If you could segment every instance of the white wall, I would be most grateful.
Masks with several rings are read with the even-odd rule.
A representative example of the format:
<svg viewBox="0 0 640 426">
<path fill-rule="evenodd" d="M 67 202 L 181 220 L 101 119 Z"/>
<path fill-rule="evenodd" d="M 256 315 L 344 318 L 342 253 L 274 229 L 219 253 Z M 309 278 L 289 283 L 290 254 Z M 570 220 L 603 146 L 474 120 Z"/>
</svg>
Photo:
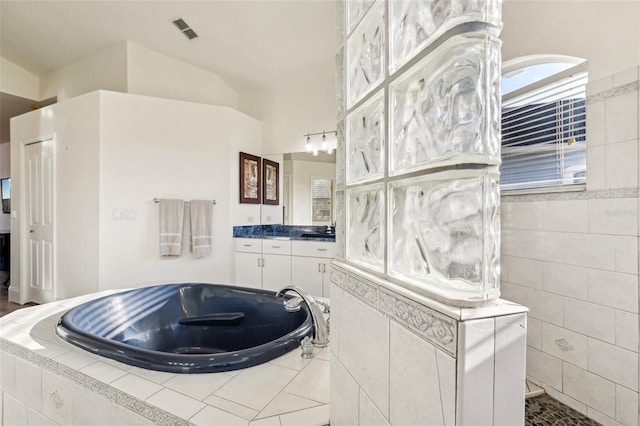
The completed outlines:
<svg viewBox="0 0 640 426">
<path fill-rule="evenodd" d="M 638 249 L 639 225 L 638 172 L 639 168 L 638 145 L 640 119 L 638 90 L 639 68 L 635 67 L 626 71 L 588 84 L 588 95 L 593 96 L 587 104 L 587 193 L 546 194 L 524 197 L 502 197 L 502 268 L 501 285 L 503 297 L 530 307 L 528 330 L 527 375 L 552 396 L 604 424 L 638 425 L 638 311 Z"/>
<path fill-rule="evenodd" d="M 256 120 L 229 108 L 119 93 L 101 93 L 100 168 L 100 289 L 131 287 L 155 283 L 178 282 L 205 282 L 232 283 L 233 260 L 232 227 L 246 210 L 238 204 L 237 158 L 240 147 L 248 151 L 259 152 L 261 124 Z M 155 197 L 166 198 L 218 200 L 214 209 L 213 252 L 211 257 L 197 259 L 190 254 L 188 241 L 183 241 L 182 257 L 176 258 L 160 258 L 158 244 L 158 205 L 152 202 Z M 114 209 L 129 209 L 135 211 L 135 220 L 113 220 Z M 259 206 L 251 206 L 255 218 L 259 221 Z"/>
<path fill-rule="evenodd" d="M 134 43 L 127 42 L 127 92 L 131 93 L 224 106 L 228 106 L 234 108 L 238 108 L 238 94 L 216 74 L 145 48 Z"/>
<path fill-rule="evenodd" d="M 638 88 L 640 55 L 640 3 L 633 1 L 504 1 L 503 60 L 533 54 L 560 54 L 587 58 L 589 75 L 587 114 L 587 192 L 575 194 L 538 194 L 530 197 L 502 197 L 502 265 L 501 288 L 503 297 L 530 306 L 527 355 L 527 375 L 545 388 L 550 395 L 604 424 L 638 425 L 638 316 L 639 210 L 638 192 L 640 104 Z"/>
<path fill-rule="evenodd" d="M 4 58 L 0 57 L 0 92 L 6 93 L 24 98 L 35 100 L 40 100 L 40 81 L 39 77 L 27 71 Z"/>
<path fill-rule="evenodd" d="M 281 87 L 271 92 L 254 92 L 240 95 L 239 106 L 240 110 L 264 122 L 263 133 L 263 154 L 278 154 L 296 152 L 304 152 L 306 140 L 303 134 L 320 132 L 324 130 L 336 130 L 336 107 L 335 82 L 333 76 L 323 80 L 308 80 L 304 76 L 292 79 L 288 87 Z"/>
<path fill-rule="evenodd" d="M 216 74 L 145 48 L 132 42 L 124 42 L 79 60 L 44 76 L 41 81 L 41 88 L 38 99 L 45 99 L 55 96 L 61 101 L 96 90 L 123 92 L 238 108 L 238 95 Z"/>
<path fill-rule="evenodd" d="M 291 161 L 292 165 L 292 197 L 291 224 L 296 225 L 312 225 L 311 194 L 311 177 L 327 177 L 334 181 L 335 186 L 336 167 L 335 163 L 328 163 L 309 161 L 299 161 Z"/>
<path fill-rule="evenodd" d="M 62 284 L 56 289 L 55 297 L 59 299 L 98 291 L 99 161 L 99 123 L 98 118 L 99 96 L 97 92 L 82 96 L 13 118 L 11 124 L 12 211 L 16 211 L 16 219 L 12 220 L 11 261 L 11 282 L 10 297 L 16 300 L 18 289 L 22 282 L 21 302 L 26 302 L 26 278 L 20 264 L 27 250 L 25 233 L 22 229 L 21 215 L 24 209 L 23 185 L 25 172 L 22 166 L 25 143 L 54 138 L 55 238 L 56 250 L 54 270 L 56 282 Z"/>
<path fill-rule="evenodd" d="M 239 205 L 238 200 L 238 150 L 260 153 L 261 122 L 229 108 L 113 92 L 100 91 L 77 97 L 12 119 L 12 202 L 18 218 L 12 222 L 12 300 L 27 301 L 25 291 L 18 293 L 18 285 L 26 278 L 19 265 L 27 245 L 20 246 L 22 236 L 20 215 L 23 208 L 20 188 L 25 175 L 20 165 L 25 142 L 54 138 L 56 211 L 55 222 L 57 298 L 64 298 L 105 289 L 131 287 L 162 282 L 183 281 L 231 282 L 233 267 L 232 226 L 241 224 L 241 218 L 249 215 L 260 221 L 260 205 Z M 151 200 L 156 197 L 173 197 L 185 199 L 215 199 L 219 202 L 214 209 L 214 244 L 212 257 L 197 259 L 192 257 L 186 243 L 182 256 L 176 259 L 161 259 L 158 247 L 158 205 Z M 134 212 L 135 220 L 113 220 L 116 209 L 127 209 Z"/>
<path fill-rule="evenodd" d="M 568 1 L 546 0 L 528 0 L 524 1 L 503 1 L 503 16 L 504 26 L 501 36 L 503 43 L 502 55 L 503 61 L 525 55 L 542 54 L 557 54 L 581 57 L 589 60 L 589 77 L 593 81 L 627 69 L 640 63 L 640 1 Z"/>
<path fill-rule="evenodd" d="M 127 88 L 127 43 L 122 43 L 77 61 L 42 77 L 41 82 L 40 99 L 46 99 L 56 96 L 59 102 L 87 93 L 97 90 L 105 90 L 125 92 Z"/>
</svg>

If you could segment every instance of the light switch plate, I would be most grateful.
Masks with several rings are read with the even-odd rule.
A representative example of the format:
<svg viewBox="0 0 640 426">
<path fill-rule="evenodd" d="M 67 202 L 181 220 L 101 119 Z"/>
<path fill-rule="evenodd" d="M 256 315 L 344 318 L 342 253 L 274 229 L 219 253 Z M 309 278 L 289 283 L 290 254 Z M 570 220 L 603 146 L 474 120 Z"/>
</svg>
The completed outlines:
<svg viewBox="0 0 640 426">
<path fill-rule="evenodd" d="M 112 219 L 115 221 L 132 221 L 136 220 L 136 210 L 134 209 L 125 209 L 115 208 L 117 209 L 113 209 Z"/>
</svg>

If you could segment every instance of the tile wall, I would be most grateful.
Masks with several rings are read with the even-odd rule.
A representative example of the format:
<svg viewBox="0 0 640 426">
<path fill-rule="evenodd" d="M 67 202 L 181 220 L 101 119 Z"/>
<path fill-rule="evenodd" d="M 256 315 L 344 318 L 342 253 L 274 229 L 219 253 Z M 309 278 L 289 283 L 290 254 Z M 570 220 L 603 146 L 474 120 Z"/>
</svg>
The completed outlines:
<svg viewBox="0 0 640 426">
<path fill-rule="evenodd" d="M 331 273 L 332 284 L 331 303 L 331 424 L 335 426 L 358 425 L 463 425 L 467 424 L 500 425 L 522 424 L 524 420 L 524 368 L 526 315 L 522 306 L 506 303 L 483 310 L 452 308 L 424 298 L 411 298 L 411 294 L 376 277 L 359 273 L 357 268 L 334 261 Z"/>
<path fill-rule="evenodd" d="M 588 84 L 587 95 L 587 191 L 528 195 L 502 195 L 502 270 L 501 283 L 502 297 L 530 307 L 527 340 L 527 375 L 531 380 L 545 388 L 550 395 L 603 424 L 638 425 L 638 308 L 639 162 L 639 70 L 634 68 Z"/>
</svg>

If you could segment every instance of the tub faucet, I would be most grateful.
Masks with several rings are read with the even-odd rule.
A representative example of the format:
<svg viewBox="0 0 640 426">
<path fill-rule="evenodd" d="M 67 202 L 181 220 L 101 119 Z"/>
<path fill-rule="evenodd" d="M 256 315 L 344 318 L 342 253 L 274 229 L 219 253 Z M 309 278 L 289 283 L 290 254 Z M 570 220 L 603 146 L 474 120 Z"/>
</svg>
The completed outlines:
<svg viewBox="0 0 640 426">
<path fill-rule="evenodd" d="M 307 304 L 311 313 L 314 327 L 314 337 L 312 343 L 317 347 L 326 347 L 329 343 L 327 327 L 322 311 L 319 304 L 316 301 L 311 295 L 299 286 L 291 285 L 283 288 L 276 294 L 276 298 L 281 298 L 288 292 L 294 292 L 301 297 L 303 301 Z"/>
</svg>

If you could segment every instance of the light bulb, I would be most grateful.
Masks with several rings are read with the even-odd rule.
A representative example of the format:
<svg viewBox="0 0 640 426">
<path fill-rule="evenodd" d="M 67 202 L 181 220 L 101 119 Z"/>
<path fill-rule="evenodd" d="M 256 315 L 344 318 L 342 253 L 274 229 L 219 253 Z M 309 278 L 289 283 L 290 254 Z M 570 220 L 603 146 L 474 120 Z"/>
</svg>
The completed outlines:
<svg viewBox="0 0 640 426">
<path fill-rule="evenodd" d="M 328 146 L 326 138 L 326 136 L 323 131 L 322 140 L 322 145 L 321 143 L 322 150 L 324 150 L 326 151 Z"/>
<path fill-rule="evenodd" d="M 308 152 L 312 152 L 312 147 L 310 139 L 310 138 L 309 134 L 307 137 L 306 146 L 306 151 Z"/>
</svg>

